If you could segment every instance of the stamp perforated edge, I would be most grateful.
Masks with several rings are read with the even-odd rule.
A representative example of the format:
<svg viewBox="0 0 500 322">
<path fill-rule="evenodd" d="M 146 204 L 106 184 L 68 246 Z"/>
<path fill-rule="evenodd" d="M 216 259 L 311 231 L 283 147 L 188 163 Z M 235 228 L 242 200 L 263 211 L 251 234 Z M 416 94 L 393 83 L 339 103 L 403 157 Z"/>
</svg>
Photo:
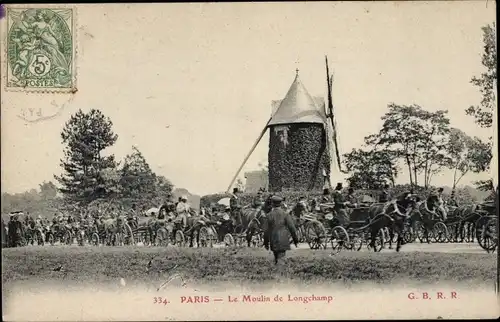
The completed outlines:
<svg viewBox="0 0 500 322">
<path fill-rule="evenodd" d="M 2 76 L 2 80 L 4 83 L 4 90 L 7 92 L 36 93 L 63 93 L 61 94 L 74 93 L 77 91 L 77 75 L 78 67 L 77 69 L 78 53 L 78 28 L 77 30 L 78 12 L 77 7 L 73 5 L 67 5 L 63 4 L 59 5 L 55 4 L 53 5 L 49 4 L 41 5 L 28 5 L 4 5 L 5 12 L 4 23 L 5 27 L 4 34 L 5 32 L 4 38 L 2 41 L 4 47 L 3 54 L 5 72 Z M 72 82 L 73 86 L 70 88 L 45 88 L 23 87 L 25 88 L 17 87 L 11 87 L 7 86 L 7 78 L 9 65 L 7 57 L 8 53 L 8 37 L 9 31 L 8 20 L 8 11 L 12 9 L 17 9 L 21 10 L 26 9 L 32 9 L 30 8 L 51 9 L 72 9 L 73 14 L 72 19 L 73 50 L 72 75 Z"/>
</svg>

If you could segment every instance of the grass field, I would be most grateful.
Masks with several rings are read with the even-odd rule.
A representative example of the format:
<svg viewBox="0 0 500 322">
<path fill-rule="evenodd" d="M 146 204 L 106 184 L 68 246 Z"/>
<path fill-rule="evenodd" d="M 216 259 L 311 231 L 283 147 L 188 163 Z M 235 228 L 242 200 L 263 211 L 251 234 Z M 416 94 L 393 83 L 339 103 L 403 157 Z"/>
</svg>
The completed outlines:
<svg viewBox="0 0 500 322">
<path fill-rule="evenodd" d="M 303 284 L 342 283 L 347 284 L 365 282 L 383 284 L 392 283 L 431 284 L 445 282 L 464 282 L 471 285 L 493 284 L 496 277 L 496 254 L 456 254 L 411 252 L 413 253 L 392 253 L 344 252 L 331 257 L 329 251 L 291 251 L 287 253 L 286 264 L 279 268 L 274 267 L 270 253 L 262 249 L 245 248 L 197 249 L 126 247 L 93 247 L 62 246 L 58 247 L 27 247 L 2 250 L 2 279 L 4 290 L 15 283 L 75 283 L 85 285 L 92 284 L 96 285 L 115 284 L 123 277 L 129 285 L 162 282 L 166 276 L 175 273 L 180 274 L 186 279 L 203 283 L 219 282 L 240 283 L 271 283 L 286 280 Z M 63 269 L 59 271 L 53 270 L 62 265 Z"/>
</svg>

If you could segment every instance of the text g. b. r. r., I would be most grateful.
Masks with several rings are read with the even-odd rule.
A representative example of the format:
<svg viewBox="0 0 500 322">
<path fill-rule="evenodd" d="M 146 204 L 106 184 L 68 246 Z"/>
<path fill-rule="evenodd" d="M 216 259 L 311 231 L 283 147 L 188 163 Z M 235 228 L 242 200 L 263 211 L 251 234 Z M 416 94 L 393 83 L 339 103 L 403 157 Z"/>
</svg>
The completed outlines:
<svg viewBox="0 0 500 322">
<path fill-rule="evenodd" d="M 410 292 L 408 295 L 408 299 L 413 300 L 439 300 L 454 299 L 458 299 L 458 296 L 456 291 L 450 291 L 446 292 Z"/>
</svg>

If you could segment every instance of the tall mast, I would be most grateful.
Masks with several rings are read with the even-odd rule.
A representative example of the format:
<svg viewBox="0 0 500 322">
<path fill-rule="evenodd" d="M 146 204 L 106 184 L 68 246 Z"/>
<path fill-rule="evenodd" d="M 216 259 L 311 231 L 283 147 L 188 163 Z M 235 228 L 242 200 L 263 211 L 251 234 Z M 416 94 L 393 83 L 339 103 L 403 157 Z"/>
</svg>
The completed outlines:
<svg viewBox="0 0 500 322">
<path fill-rule="evenodd" d="M 232 179 L 232 180 L 227 189 L 227 192 L 230 192 L 231 189 L 239 174 L 251 155 L 266 132 L 268 126 L 271 121 L 272 117 L 271 117 L 266 124 L 262 130 L 260 134 L 248 153 Z"/>
</svg>

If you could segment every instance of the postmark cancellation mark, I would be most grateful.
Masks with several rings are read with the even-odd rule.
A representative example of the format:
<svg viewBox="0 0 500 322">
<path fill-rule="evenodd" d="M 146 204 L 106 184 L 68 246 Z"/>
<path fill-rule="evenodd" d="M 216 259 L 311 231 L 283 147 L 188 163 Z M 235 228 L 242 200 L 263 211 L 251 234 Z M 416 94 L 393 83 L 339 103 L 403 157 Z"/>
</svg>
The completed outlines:
<svg viewBox="0 0 500 322">
<path fill-rule="evenodd" d="M 6 42 L 7 58 L 7 69 L 6 90 L 17 90 L 61 92 L 71 92 L 75 90 L 75 62 L 76 50 L 74 21 L 75 23 L 75 15 L 74 8 L 7 8 L 7 38 Z"/>
</svg>

